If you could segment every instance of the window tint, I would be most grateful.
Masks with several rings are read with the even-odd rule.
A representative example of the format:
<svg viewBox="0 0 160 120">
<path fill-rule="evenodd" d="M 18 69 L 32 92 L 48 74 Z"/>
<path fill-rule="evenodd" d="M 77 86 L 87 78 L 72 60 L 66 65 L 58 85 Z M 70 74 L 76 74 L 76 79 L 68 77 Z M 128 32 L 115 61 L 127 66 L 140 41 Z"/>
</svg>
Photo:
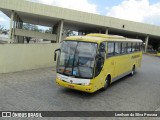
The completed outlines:
<svg viewBox="0 0 160 120">
<path fill-rule="evenodd" d="M 106 42 L 102 42 L 100 45 L 99 52 L 100 55 L 104 58 L 105 58 L 106 48 Z"/>
<path fill-rule="evenodd" d="M 135 51 L 140 51 L 140 47 L 139 43 L 136 43 L 135 46 Z"/>
<path fill-rule="evenodd" d="M 114 43 L 108 43 L 108 55 L 106 56 L 113 56 L 114 54 Z"/>
<path fill-rule="evenodd" d="M 106 50 L 106 42 L 102 42 L 99 47 L 100 52 L 103 52 L 101 51 L 105 52 Z"/>
<path fill-rule="evenodd" d="M 132 43 L 128 43 L 127 49 L 127 53 L 131 53 L 132 51 Z"/>
<path fill-rule="evenodd" d="M 130 42 L 126 43 L 128 42 L 121 42 L 123 43 L 119 42 L 114 42 L 116 43 L 112 42 L 109 42 L 107 46 L 108 55 L 106 56 L 110 56 L 123 54 L 130 53 L 138 51 L 142 50 L 141 49 L 141 43 L 139 43 L 133 42 L 134 43 Z"/>
<path fill-rule="evenodd" d="M 125 54 L 127 50 L 127 43 L 122 43 L 122 54 Z"/>
<path fill-rule="evenodd" d="M 99 52 L 98 50 L 99 54 L 97 58 L 96 57 L 96 62 L 95 73 L 95 77 L 99 75 L 103 67 L 104 63 L 106 50 L 105 51 L 106 47 L 106 42 L 102 42 L 99 47 Z"/>
<path fill-rule="evenodd" d="M 135 52 L 135 49 L 136 43 L 132 43 L 132 52 Z"/>
<path fill-rule="evenodd" d="M 140 47 L 140 51 L 142 51 L 143 47 L 142 43 L 139 43 Z"/>
<path fill-rule="evenodd" d="M 121 54 L 121 43 L 117 42 L 119 43 L 115 43 L 115 55 L 117 55 Z"/>
</svg>

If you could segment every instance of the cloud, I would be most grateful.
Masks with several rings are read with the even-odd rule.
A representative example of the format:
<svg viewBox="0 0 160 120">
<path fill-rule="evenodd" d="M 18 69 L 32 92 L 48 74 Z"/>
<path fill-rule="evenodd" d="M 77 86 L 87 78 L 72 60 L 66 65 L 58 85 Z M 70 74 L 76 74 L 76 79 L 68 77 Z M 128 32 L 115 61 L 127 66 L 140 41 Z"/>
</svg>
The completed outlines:
<svg viewBox="0 0 160 120">
<path fill-rule="evenodd" d="M 28 1 L 38 2 L 44 4 L 56 6 L 59 6 L 60 7 L 72 9 L 80 11 L 92 13 L 97 13 L 98 15 L 98 12 L 96 4 L 90 3 L 89 4 L 88 0 L 30 0 Z"/>
<path fill-rule="evenodd" d="M 6 20 L 3 13 L 0 11 L 0 23 L 5 22 L 6 22 Z"/>
<path fill-rule="evenodd" d="M 6 16 L 0 11 L 0 23 L 1 25 L 5 23 L 6 22 L 7 22 Z"/>
<path fill-rule="evenodd" d="M 3 26 L 8 29 L 9 27 L 9 18 L 4 14 L 0 11 L 0 25 Z"/>
<path fill-rule="evenodd" d="M 2 17 L 0 17 L 0 22 L 6 22 L 6 20 Z"/>
<path fill-rule="evenodd" d="M 107 9 L 107 14 L 105 15 L 109 16 L 123 19 L 139 22 L 143 22 L 157 25 L 160 25 L 159 19 L 160 17 L 160 2 L 155 4 L 150 4 L 148 0 L 125 0 L 118 5 L 113 7 L 108 10 Z"/>
</svg>

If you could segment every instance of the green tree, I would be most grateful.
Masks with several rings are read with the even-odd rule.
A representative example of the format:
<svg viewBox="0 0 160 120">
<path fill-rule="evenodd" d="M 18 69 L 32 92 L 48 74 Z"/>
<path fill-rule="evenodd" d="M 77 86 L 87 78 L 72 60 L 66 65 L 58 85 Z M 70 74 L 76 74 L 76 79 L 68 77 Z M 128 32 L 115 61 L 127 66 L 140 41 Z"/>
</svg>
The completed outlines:
<svg viewBox="0 0 160 120">
<path fill-rule="evenodd" d="M 38 26 L 36 25 L 31 24 L 27 23 L 26 22 L 23 26 L 23 29 L 27 30 L 38 31 L 39 31 Z"/>
<path fill-rule="evenodd" d="M 63 29 L 63 35 L 68 36 L 74 36 L 74 34 L 72 30 L 69 30 Z"/>
<path fill-rule="evenodd" d="M 45 33 L 52 33 L 52 28 L 47 29 L 49 30 L 45 30 Z"/>
</svg>

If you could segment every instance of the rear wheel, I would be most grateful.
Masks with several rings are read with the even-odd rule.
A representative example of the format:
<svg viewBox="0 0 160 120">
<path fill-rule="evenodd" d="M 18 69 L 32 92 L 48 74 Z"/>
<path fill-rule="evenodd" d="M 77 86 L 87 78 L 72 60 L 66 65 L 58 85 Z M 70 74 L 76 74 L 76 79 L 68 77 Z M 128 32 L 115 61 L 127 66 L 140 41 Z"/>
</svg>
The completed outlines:
<svg viewBox="0 0 160 120">
<path fill-rule="evenodd" d="M 109 76 L 108 75 L 105 81 L 104 86 L 102 89 L 105 90 L 110 86 L 110 83 L 111 77 Z"/>
<path fill-rule="evenodd" d="M 135 65 L 134 65 L 131 72 L 131 76 L 133 76 L 135 73 Z"/>
</svg>

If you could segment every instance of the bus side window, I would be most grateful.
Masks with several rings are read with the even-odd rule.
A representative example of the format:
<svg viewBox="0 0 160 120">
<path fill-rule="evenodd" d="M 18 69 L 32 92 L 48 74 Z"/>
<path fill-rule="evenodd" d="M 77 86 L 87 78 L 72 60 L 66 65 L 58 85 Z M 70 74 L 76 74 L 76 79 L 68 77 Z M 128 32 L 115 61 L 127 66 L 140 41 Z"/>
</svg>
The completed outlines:
<svg viewBox="0 0 160 120">
<path fill-rule="evenodd" d="M 123 42 L 125 43 L 122 43 L 122 54 L 126 54 L 126 53 L 127 49 L 126 51 L 127 47 L 127 43 Z"/>
<path fill-rule="evenodd" d="M 138 43 L 140 44 L 140 51 L 144 50 L 143 49 L 143 44 L 142 43 Z"/>
<path fill-rule="evenodd" d="M 106 52 L 105 48 L 106 50 L 106 42 L 102 42 L 99 47 L 98 54 L 98 56 L 96 58 L 96 62 L 95 73 L 95 77 L 98 76 L 102 69 L 103 68 L 105 59 Z"/>
<path fill-rule="evenodd" d="M 135 46 L 135 51 L 140 51 L 139 43 L 136 43 Z"/>
<path fill-rule="evenodd" d="M 128 43 L 127 52 L 127 53 L 131 53 L 132 51 L 132 43 Z"/>
<path fill-rule="evenodd" d="M 118 42 L 116 43 L 115 44 L 115 55 L 117 55 L 121 54 L 121 44 L 122 43 Z"/>
<path fill-rule="evenodd" d="M 108 48 L 107 52 L 108 52 L 107 56 L 110 57 L 114 55 L 114 43 L 109 42 L 108 44 Z"/>
<path fill-rule="evenodd" d="M 99 55 L 103 58 L 105 58 L 106 52 L 106 42 L 102 42 L 99 47 Z"/>
<path fill-rule="evenodd" d="M 132 52 L 135 52 L 135 43 L 132 43 Z"/>
</svg>

